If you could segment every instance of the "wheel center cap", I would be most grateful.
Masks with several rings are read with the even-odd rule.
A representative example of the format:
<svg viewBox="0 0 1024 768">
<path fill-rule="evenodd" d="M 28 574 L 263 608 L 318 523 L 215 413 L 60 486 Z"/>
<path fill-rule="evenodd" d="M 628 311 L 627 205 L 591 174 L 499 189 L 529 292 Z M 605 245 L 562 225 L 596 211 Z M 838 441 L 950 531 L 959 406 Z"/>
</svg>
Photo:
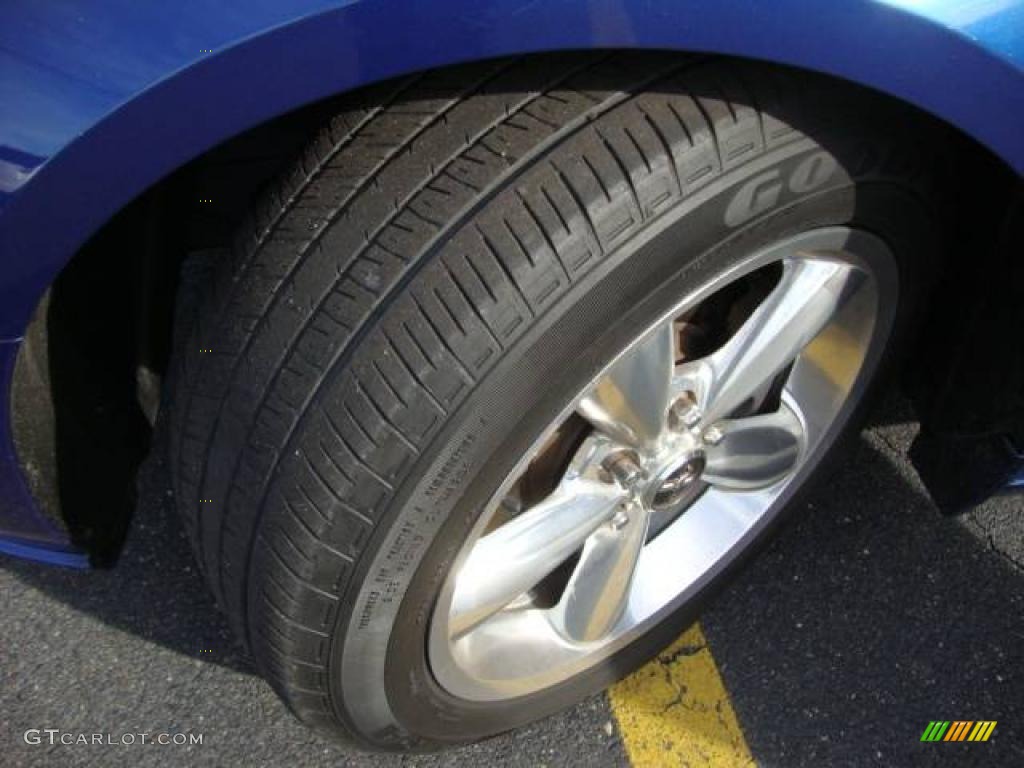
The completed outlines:
<svg viewBox="0 0 1024 768">
<path fill-rule="evenodd" d="M 698 481 L 705 466 L 705 458 L 703 452 L 695 451 L 681 457 L 679 461 L 671 463 L 655 476 L 654 480 L 650 485 L 648 504 L 653 510 L 664 510 L 672 508 L 682 501 L 690 492 L 693 484 Z"/>
</svg>

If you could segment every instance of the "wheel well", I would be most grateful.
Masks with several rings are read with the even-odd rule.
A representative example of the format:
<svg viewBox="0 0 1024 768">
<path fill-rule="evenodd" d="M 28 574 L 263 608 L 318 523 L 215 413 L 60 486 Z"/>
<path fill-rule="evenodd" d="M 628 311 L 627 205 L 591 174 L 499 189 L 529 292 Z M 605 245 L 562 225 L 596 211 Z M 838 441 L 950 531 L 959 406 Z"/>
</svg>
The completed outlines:
<svg viewBox="0 0 1024 768">
<path fill-rule="evenodd" d="M 180 267 L 189 252 L 229 247 L 234 232 L 270 181 L 290 165 L 332 112 L 337 99 L 329 99 L 272 121 L 224 143 L 177 170 L 126 206 L 83 246 L 56 279 L 35 312 L 19 354 L 12 394 L 15 445 L 31 488 L 42 508 L 67 527 L 73 540 L 101 561 L 115 558 L 128 527 L 133 503 L 134 474 L 148 449 L 170 354 Z M 940 419 L 957 385 L 958 351 L 968 346 L 975 320 L 970 311 L 983 298 L 1006 290 L 999 271 L 1012 268 L 1002 234 L 1021 184 L 1011 169 L 977 143 L 938 119 L 921 113 L 922 119 L 953 138 L 949 143 L 960 184 L 950 192 L 956 215 L 951 223 L 952 253 L 971 253 L 972 259 L 947 259 L 930 302 L 912 371 L 928 372 L 906 380 L 926 424 L 952 434 L 968 431 L 991 434 L 1018 429 L 1001 412 L 982 406 L 956 420 Z M 998 369 L 987 374 L 998 383 Z M 838 79 L 835 87 L 853 87 Z"/>
<path fill-rule="evenodd" d="M 330 112 L 332 99 L 266 124 L 224 143 L 173 173 L 131 202 L 92 237 L 72 258 L 43 296 L 23 337 L 12 382 L 12 430 L 18 458 L 31 491 L 42 511 L 68 533 L 74 544 L 89 552 L 94 563 L 105 564 L 115 560 L 127 532 L 134 504 L 134 476 L 150 445 L 171 349 L 181 265 L 189 252 L 225 246 L 248 209 L 267 183 L 286 168 Z"/>
</svg>

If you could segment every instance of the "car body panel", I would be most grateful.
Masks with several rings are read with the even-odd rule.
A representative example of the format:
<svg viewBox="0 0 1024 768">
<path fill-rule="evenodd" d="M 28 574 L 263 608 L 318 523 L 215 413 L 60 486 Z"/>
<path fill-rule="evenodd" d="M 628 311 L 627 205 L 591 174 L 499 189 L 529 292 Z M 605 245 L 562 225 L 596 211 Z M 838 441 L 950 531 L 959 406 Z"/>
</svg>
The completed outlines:
<svg viewBox="0 0 1024 768">
<path fill-rule="evenodd" d="M 1024 165 L 1024 0 L 840 0 L 827 4 L 790 0 L 759 4 L 735 0 L 434 0 L 297 0 L 291 3 L 257 0 L 238 5 L 216 0 L 185 0 L 172 4 L 141 0 L 54 0 L 0 6 L 0 340 L 5 340 L 1 387 L 7 388 L 13 352 L 42 293 L 81 245 L 119 210 L 154 183 L 218 143 L 294 108 L 385 78 L 462 61 L 548 50 L 603 48 L 650 48 L 725 54 L 783 63 L 840 76 L 878 89 L 935 114 L 989 148 L 1020 174 Z M 7 408 L 0 415 L 0 530 L 34 537 L 47 526 L 36 514 L 10 444 Z M 58 549 L 64 545 L 57 531 L 39 540 Z"/>
</svg>

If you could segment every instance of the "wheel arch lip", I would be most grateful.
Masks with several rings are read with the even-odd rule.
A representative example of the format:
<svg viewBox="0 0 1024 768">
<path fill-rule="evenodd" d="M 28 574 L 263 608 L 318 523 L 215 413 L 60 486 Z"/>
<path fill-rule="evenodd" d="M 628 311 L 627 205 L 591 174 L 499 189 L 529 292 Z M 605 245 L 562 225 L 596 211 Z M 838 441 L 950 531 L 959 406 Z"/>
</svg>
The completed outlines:
<svg viewBox="0 0 1024 768">
<path fill-rule="evenodd" d="M 0 340 L 19 337 L 42 290 L 86 239 L 142 191 L 212 146 L 287 111 L 388 77 L 469 60 L 553 50 L 605 48 L 671 49 L 741 56 L 792 65 L 839 76 L 883 91 L 935 114 L 987 146 L 1018 172 L 1024 172 L 1024 140 L 1018 133 L 1024 110 L 1024 0 L 1004 0 L 992 14 L 974 20 L 962 0 L 886 0 L 846 0 L 810 15 L 798 0 L 783 0 L 769 8 L 728 0 L 708 6 L 698 0 L 565 0 L 549 3 L 492 0 L 483 7 L 472 0 L 442 0 L 426 7 L 401 0 L 307 0 L 285 12 L 273 3 L 260 3 L 244 19 L 220 9 L 215 0 L 195 0 L 185 9 L 132 14 L 122 2 L 97 26 L 115 47 L 87 68 L 88 45 L 70 45 L 65 53 L 28 41 L 1 56 L 6 118 L 0 121 L 0 203 Z M 71 18 L 54 9 L 37 20 L 49 34 L 66 35 Z M 25 24 L 20 8 L 7 8 L 4 27 L 16 32 Z M 55 209 L 62 211 L 61 227 L 40 227 L 38 222 Z M 33 64 L 33 55 L 56 55 L 46 66 Z M 119 50 L 121 35 L 134 41 Z"/>
<path fill-rule="evenodd" d="M 965 0 L 843 0 L 811 15 L 799 0 L 783 0 L 770 6 L 727 0 L 709 5 L 698 0 L 560 0 L 549 2 L 442 0 L 428 5 L 399 0 L 304 0 L 287 8 L 268 0 L 236 13 L 213 0 L 193 0 L 183 7 L 109 0 L 108 6 L 87 12 L 66 5 L 8 6 L 0 11 L 0 182 L 0 340 L 18 341 L 42 293 L 82 244 L 119 210 L 165 176 L 222 141 L 301 106 L 393 76 L 471 60 L 555 50 L 613 48 L 676 50 L 738 56 L 791 65 L 842 77 L 882 91 L 931 112 L 991 149 L 1018 173 L 1024 172 L 1024 139 L 1018 134 L 1024 111 L 1024 0 L 988 4 L 988 15 L 971 18 Z M 0 409 L 1 462 L 18 474 L 7 436 L 8 407 Z M 0 508 L 0 530 L 11 530 L 14 518 Z M 0 477 L 0 494 L 14 488 Z M 42 226 L 56 214 L 61 226 Z"/>
</svg>

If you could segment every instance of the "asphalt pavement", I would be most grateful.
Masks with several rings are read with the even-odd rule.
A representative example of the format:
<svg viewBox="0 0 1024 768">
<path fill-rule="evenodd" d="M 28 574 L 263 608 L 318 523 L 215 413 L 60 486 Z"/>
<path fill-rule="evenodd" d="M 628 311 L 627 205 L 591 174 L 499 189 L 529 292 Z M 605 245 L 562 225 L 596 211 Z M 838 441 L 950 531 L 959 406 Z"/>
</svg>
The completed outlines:
<svg viewBox="0 0 1024 768">
<path fill-rule="evenodd" d="M 905 455 L 916 426 L 890 402 L 827 482 L 820 483 L 793 521 L 706 613 L 700 622 L 753 758 L 763 766 L 884 765 L 1024 765 L 1024 499 L 995 499 L 964 518 L 944 518 L 933 508 Z M 76 572 L 0 559 L 0 765 L 5 766 L 462 766 L 626 766 L 629 757 L 607 696 L 597 696 L 560 715 L 484 743 L 436 755 L 397 757 L 360 754 L 322 739 L 295 721 L 236 647 L 201 581 L 176 516 L 160 441 L 140 476 L 140 505 L 121 561 L 110 571 Z M 202 745 L 48 744 L 45 728 L 71 734 L 202 734 Z M 919 739 L 929 720 L 998 720 L 990 741 L 982 744 L 922 744 Z"/>
</svg>

